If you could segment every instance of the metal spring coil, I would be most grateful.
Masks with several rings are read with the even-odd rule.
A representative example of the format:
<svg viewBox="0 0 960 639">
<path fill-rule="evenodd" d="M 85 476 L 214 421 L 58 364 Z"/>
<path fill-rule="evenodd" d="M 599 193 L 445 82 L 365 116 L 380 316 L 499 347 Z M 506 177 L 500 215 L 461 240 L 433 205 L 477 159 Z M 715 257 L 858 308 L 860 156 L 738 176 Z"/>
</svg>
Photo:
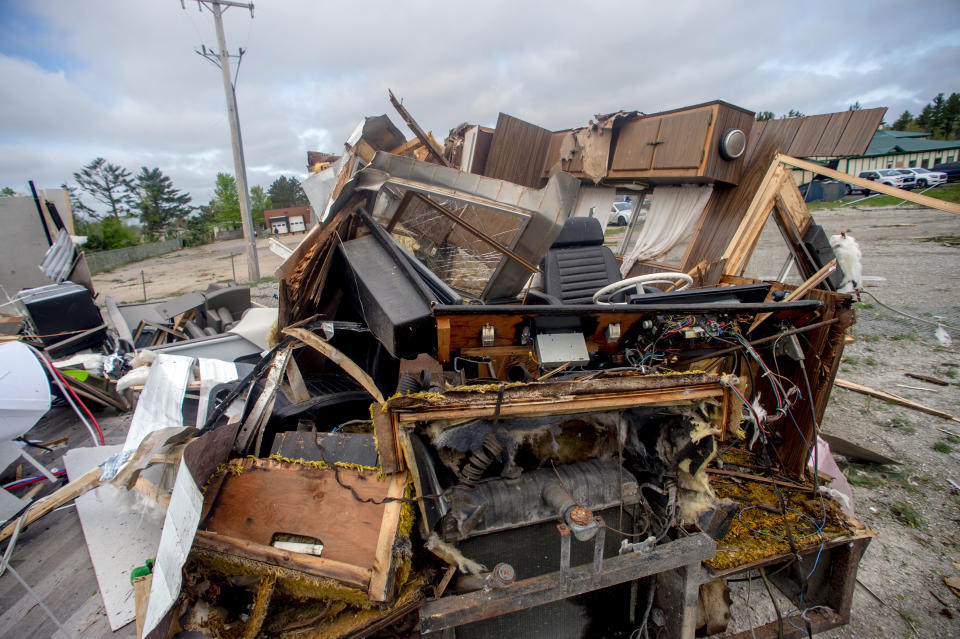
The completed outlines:
<svg viewBox="0 0 960 639">
<path fill-rule="evenodd" d="M 464 485 L 471 487 L 475 486 L 489 466 L 500 457 L 504 449 L 503 445 L 498 440 L 494 432 L 490 432 L 485 438 L 479 450 L 472 454 L 464 466 L 461 471 L 461 480 Z"/>
</svg>

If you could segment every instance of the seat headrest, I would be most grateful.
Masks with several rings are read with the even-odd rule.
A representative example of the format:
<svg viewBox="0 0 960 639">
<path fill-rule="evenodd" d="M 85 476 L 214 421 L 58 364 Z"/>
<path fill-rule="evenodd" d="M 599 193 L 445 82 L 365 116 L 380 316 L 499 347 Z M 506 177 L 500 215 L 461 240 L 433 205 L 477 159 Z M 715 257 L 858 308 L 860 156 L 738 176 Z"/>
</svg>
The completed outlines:
<svg viewBox="0 0 960 639">
<path fill-rule="evenodd" d="M 587 217 L 571 217 L 566 220 L 560 233 L 550 248 L 561 248 L 575 246 L 589 246 L 602 245 L 604 241 L 603 227 L 598 219 Z"/>
</svg>

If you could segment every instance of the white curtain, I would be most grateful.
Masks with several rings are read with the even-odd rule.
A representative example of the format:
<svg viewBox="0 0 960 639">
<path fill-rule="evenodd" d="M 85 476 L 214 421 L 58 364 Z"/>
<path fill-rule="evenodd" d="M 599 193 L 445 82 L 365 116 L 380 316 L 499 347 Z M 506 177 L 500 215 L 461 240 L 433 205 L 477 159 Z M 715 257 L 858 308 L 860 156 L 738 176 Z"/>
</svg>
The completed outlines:
<svg viewBox="0 0 960 639">
<path fill-rule="evenodd" d="M 659 186 L 654 189 L 652 204 L 646 216 L 644 225 L 635 245 L 622 262 L 621 273 L 625 276 L 636 262 L 662 258 L 676 245 L 691 234 L 712 192 L 713 185 L 684 185 L 680 186 Z"/>
</svg>

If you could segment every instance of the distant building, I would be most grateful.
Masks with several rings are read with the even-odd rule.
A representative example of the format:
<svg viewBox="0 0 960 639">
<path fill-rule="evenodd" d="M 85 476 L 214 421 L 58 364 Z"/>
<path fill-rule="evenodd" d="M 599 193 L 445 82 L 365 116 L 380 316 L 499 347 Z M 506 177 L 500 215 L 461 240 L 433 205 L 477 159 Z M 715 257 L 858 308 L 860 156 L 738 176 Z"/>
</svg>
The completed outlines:
<svg viewBox="0 0 960 639">
<path fill-rule="evenodd" d="M 884 168 L 916 167 L 931 168 L 936 164 L 960 160 L 960 140 L 945 141 L 929 139 L 930 133 L 881 129 L 877 131 L 868 147 L 862 155 L 854 156 L 808 158 L 829 167 L 855 176 L 861 171 Z M 796 169 L 793 173 L 795 181 L 799 184 L 809 181 L 813 175 L 809 172 Z"/>
<path fill-rule="evenodd" d="M 309 206 L 300 206 L 278 209 L 265 210 L 264 215 L 266 226 L 270 234 L 275 234 L 282 235 L 290 233 L 305 232 L 310 224 L 310 220 L 311 210 Z"/>
<path fill-rule="evenodd" d="M 862 156 L 849 157 L 841 159 L 838 170 L 853 174 L 865 170 L 883 168 L 897 168 L 911 166 L 929 168 L 936 164 L 960 160 L 960 140 L 943 141 L 929 139 L 930 133 L 888 130 L 879 130 Z"/>
</svg>

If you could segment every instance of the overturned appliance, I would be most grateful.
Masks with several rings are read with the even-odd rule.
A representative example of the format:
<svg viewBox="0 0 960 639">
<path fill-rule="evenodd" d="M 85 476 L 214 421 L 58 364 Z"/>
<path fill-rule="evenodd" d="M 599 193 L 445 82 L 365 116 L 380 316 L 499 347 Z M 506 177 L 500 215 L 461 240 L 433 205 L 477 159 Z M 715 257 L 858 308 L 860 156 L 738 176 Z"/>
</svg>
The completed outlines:
<svg viewBox="0 0 960 639">
<path fill-rule="evenodd" d="M 424 635 L 480 637 L 506 631 L 553 637 L 615 636 L 647 631 L 663 638 L 722 633 L 731 617 L 724 591 L 727 577 L 771 567 L 783 591 L 802 595 L 804 619 L 815 632 L 847 622 L 859 558 L 872 534 L 823 493 L 814 444 L 853 315 L 850 298 L 824 282 L 837 268 L 827 252 L 814 250 L 818 231 L 773 153 L 739 179 L 758 195 L 724 242 L 702 220 L 690 243 L 695 266 L 684 273 L 635 256 L 626 280 L 596 217 L 575 215 L 583 195 L 577 178 L 555 170 L 538 189 L 405 157 L 415 145 L 358 134 L 318 208 L 327 212 L 325 224 L 312 230 L 279 271 L 279 340 L 249 376 L 226 389 L 197 439 L 187 445 L 167 519 L 181 550 L 161 544 L 145 630 L 156 638 L 179 626 L 217 636 L 317 636 Z M 805 281 L 800 287 L 742 277 L 763 223 L 775 207 Z M 421 137 L 420 145 L 442 160 L 435 142 Z"/>
</svg>

